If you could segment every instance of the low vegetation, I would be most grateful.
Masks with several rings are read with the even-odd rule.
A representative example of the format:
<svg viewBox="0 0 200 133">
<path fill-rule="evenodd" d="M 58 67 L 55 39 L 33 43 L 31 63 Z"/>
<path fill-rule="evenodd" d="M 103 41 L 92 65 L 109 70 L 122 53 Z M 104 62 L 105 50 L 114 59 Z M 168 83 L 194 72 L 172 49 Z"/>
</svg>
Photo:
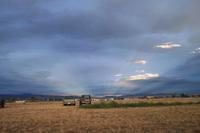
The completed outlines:
<svg viewBox="0 0 200 133">
<path fill-rule="evenodd" d="M 169 103 L 165 102 L 167 103 L 161 102 L 145 102 L 129 103 L 120 103 L 113 101 L 109 102 L 104 102 L 92 104 L 84 105 L 80 106 L 80 108 L 120 108 L 135 107 L 146 107 L 161 106 L 172 106 L 187 105 L 200 104 L 200 102 L 174 102 Z"/>
<path fill-rule="evenodd" d="M 5 108 L 0 109 L 0 133 L 200 133 L 200 104 L 191 104 L 180 106 L 149 107 L 135 108 L 115 108 L 85 109 L 81 109 L 76 106 L 63 106 L 61 102 L 28 102 L 25 104 L 19 104 L 12 102 L 14 103 L 6 103 Z M 196 103 L 200 101 L 200 98 L 164 98 L 160 99 L 137 99 L 121 100 L 115 101 L 121 104 L 143 102 L 168 102 L 166 103 L 182 102 L 186 103 L 191 102 Z"/>
</svg>

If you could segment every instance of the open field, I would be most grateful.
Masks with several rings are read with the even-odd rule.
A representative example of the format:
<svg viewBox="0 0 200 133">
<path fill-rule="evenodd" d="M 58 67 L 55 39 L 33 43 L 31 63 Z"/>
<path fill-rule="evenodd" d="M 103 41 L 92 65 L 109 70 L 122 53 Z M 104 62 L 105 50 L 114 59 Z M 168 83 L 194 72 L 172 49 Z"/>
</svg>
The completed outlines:
<svg viewBox="0 0 200 133">
<path fill-rule="evenodd" d="M 38 133 L 62 133 L 69 132 L 73 133 L 82 132 L 109 132 L 107 133 L 114 132 L 139 132 L 137 133 L 143 132 L 166 133 L 170 132 L 179 133 L 200 133 L 200 105 L 175 106 L 161 107 L 144 107 L 126 108 L 104 109 L 81 109 L 77 107 L 64 107 L 61 102 L 54 102 L 44 103 L 39 103 L 15 104 L 7 104 L 5 109 L 0 109 L 0 133 L 31 133 L 29 132 Z M 190 100 L 195 102 L 200 100 L 198 98 L 188 99 L 182 99 L 165 99 L 165 101 L 186 101 Z"/>
</svg>

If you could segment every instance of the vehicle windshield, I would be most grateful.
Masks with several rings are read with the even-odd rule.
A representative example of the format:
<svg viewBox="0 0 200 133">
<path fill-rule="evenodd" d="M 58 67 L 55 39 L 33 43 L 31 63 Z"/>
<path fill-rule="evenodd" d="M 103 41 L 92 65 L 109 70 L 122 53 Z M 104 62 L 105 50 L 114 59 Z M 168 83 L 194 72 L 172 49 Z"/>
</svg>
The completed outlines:
<svg viewBox="0 0 200 133">
<path fill-rule="evenodd" d="M 83 96 L 82 97 L 82 98 L 86 98 L 89 99 L 91 97 L 89 95 L 85 95 Z"/>
</svg>

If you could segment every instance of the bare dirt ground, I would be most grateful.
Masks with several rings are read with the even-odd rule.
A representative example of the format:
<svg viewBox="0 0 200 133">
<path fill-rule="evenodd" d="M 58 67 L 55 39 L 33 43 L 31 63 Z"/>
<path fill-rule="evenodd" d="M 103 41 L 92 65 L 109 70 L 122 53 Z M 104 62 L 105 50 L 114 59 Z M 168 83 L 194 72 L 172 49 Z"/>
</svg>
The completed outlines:
<svg viewBox="0 0 200 133">
<path fill-rule="evenodd" d="M 151 132 L 156 133 L 200 133 L 200 105 L 179 106 L 161 107 L 149 107 L 129 108 L 107 109 L 80 109 L 77 107 L 64 107 L 61 102 L 51 102 L 47 103 L 28 103 L 24 105 L 16 104 L 7 104 L 5 109 L 0 109 L 0 133 L 66 133 L 83 133 L 87 132 L 92 133 L 135 133 L 133 132 L 142 133 L 147 133 Z M 168 99 L 164 99 L 167 101 Z M 176 101 L 176 99 L 172 100 Z M 197 99 L 193 99 L 196 101 Z"/>
</svg>

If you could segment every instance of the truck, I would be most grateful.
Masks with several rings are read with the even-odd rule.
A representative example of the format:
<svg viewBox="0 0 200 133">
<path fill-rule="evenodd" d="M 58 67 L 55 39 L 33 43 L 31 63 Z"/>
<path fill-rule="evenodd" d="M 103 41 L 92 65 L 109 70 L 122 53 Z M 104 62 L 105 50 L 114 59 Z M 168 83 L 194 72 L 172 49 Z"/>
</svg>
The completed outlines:
<svg viewBox="0 0 200 133">
<path fill-rule="evenodd" d="M 80 105 L 87 104 L 91 104 L 91 96 L 89 95 L 82 95 L 80 99 Z"/>
<path fill-rule="evenodd" d="M 71 98 L 64 98 L 63 101 L 63 105 L 65 106 L 76 105 L 76 103 L 75 99 Z"/>
</svg>

